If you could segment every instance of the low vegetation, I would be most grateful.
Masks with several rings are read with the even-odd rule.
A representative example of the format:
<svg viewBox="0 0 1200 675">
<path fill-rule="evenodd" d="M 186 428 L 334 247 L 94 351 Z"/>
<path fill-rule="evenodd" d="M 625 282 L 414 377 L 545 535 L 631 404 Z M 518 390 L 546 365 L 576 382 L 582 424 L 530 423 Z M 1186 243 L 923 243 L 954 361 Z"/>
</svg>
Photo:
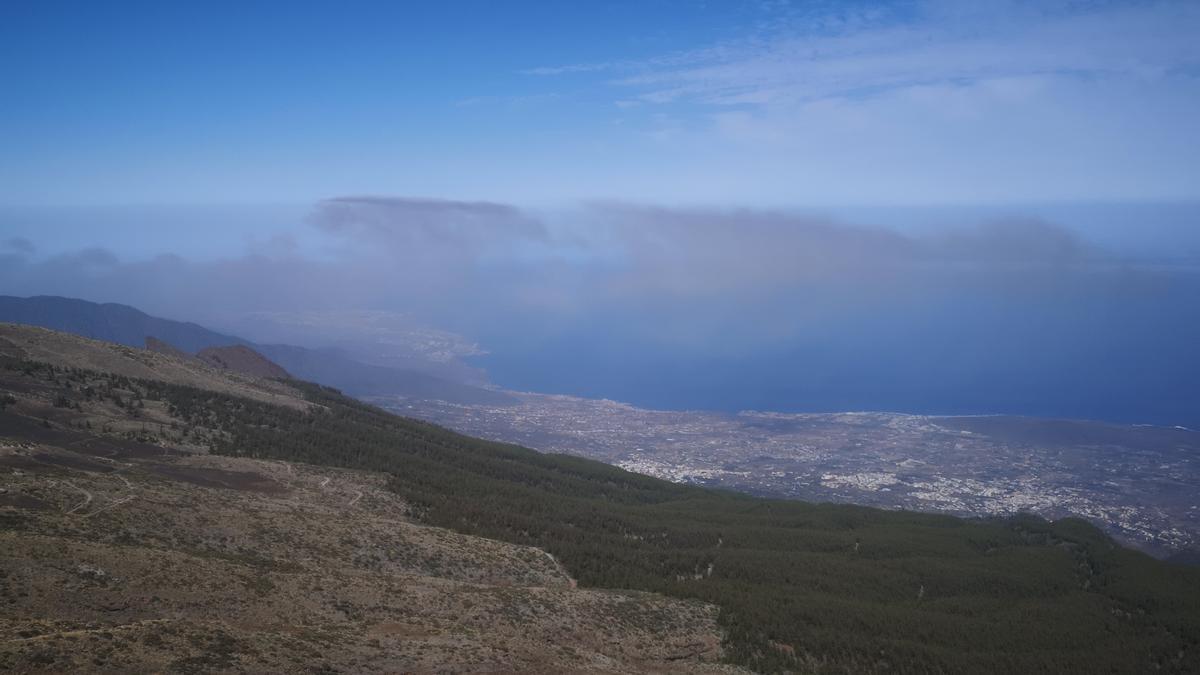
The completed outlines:
<svg viewBox="0 0 1200 675">
<path fill-rule="evenodd" d="M 123 406 L 162 406 L 187 429 L 188 441 L 201 441 L 218 454 L 380 471 L 390 476 L 388 487 L 404 498 L 425 522 L 457 531 L 546 549 L 584 586 L 635 589 L 718 604 L 728 660 L 762 671 L 849 672 L 1094 672 L 1162 670 L 1184 672 L 1200 671 L 1200 572 L 1170 565 L 1118 546 L 1082 520 L 1048 522 L 1028 516 L 987 522 L 847 506 L 768 500 L 668 483 L 579 458 L 541 454 L 514 446 L 470 438 L 428 424 L 396 416 L 316 385 L 297 385 L 311 405 L 305 410 L 155 381 L 109 376 L 105 389 L 94 385 L 97 374 L 10 360 L 5 367 L 62 383 L 72 397 L 91 386 L 92 396 L 119 395 Z M 184 433 L 150 426 L 146 435 Z"/>
</svg>

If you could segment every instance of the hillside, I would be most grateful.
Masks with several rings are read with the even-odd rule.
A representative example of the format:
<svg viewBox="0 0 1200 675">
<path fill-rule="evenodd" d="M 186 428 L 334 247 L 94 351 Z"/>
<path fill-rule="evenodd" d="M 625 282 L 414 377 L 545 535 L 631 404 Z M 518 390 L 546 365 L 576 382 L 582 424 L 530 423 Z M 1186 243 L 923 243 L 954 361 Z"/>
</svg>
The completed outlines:
<svg viewBox="0 0 1200 675">
<path fill-rule="evenodd" d="M 450 669 L 694 669 L 719 654 L 710 641 L 723 634 L 723 658 L 761 671 L 852 672 L 1194 672 L 1200 668 L 1200 573 L 1121 548 L 1081 520 L 1049 522 L 1029 517 L 984 522 L 858 507 L 766 500 L 668 483 L 598 463 L 474 439 L 379 410 L 317 385 L 239 381 L 220 371 L 203 371 L 210 380 L 176 380 L 184 365 L 145 367 L 146 352 L 80 342 L 79 354 L 62 346 L 78 338 L 11 326 L 0 381 L 8 395 L 0 436 L 6 436 L 3 521 L 12 553 L 3 559 L 7 631 L 2 666 L 67 665 L 54 659 L 123 659 L 146 651 L 145 664 L 160 663 L 181 651 L 200 661 L 166 664 L 175 669 L 283 669 L 288 657 L 352 670 L 423 669 L 452 658 Z M 273 404 L 266 386 L 287 386 L 305 405 Z M 490 600 L 464 599 L 463 583 L 511 590 L 482 592 Z M 580 590 L 531 546 L 548 551 L 583 588 L 626 591 Z M 430 540 L 454 542 L 437 554 L 411 553 Z M 117 551 L 146 559 L 113 572 Z M 209 455 L 179 455 L 172 448 L 209 450 Z M 298 620 L 283 627 L 274 617 L 294 615 Z M 66 648 L 71 635 L 88 648 Z"/>
<path fill-rule="evenodd" d="M 151 316 L 132 307 L 113 303 L 100 304 L 76 299 L 51 296 L 26 297 L 0 296 L 0 321 L 38 326 L 133 347 L 143 347 L 148 337 L 189 354 L 196 354 L 204 349 L 241 346 L 254 350 L 295 377 L 337 388 L 351 395 L 388 395 L 420 399 L 435 399 L 464 404 L 507 405 L 516 401 L 509 394 L 451 381 L 415 370 L 365 364 L 351 359 L 334 350 L 318 350 L 283 344 L 259 345 L 239 337 L 222 334 L 189 322 L 179 322 Z"/>
<path fill-rule="evenodd" d="M 302 395 L 295 387 L 213 367 L 198 359 L 180 357 L 77 336 L 32 326 L 0 323 L 0 355 L 72 368 L 82 368 L 133 378 L 157 380 L 279 404 L 307 408 L 309 404 L 302 400 Z"/>
<path fill-rule="evenodd" d="M 632 672 L 730 671 L 714 663 L 722 655 L 715 606 L 645 593 L 579 589 L 561 565 L 541 550 L 423 525 L 382 473 L 196 453 L 224 436 L 218 428 L 183 422 L 169 400 L 193 395 L 226 397 L 218 391 L 273 393 L 276 382 L 210 379 L 205 390 L 169 384 L 187 366 L 119 347 L 23 327 L 24 337 L 53 345 L 33 350 L 42 361 L 18 359 L 10 342 L 0 360 L 0 670 L 15 672 L 276 672 L 502 670 Z M 108 373 L 78 369 L 78 364 L 106 365 Z M 46 360 L 65 361 L 69 351 L 71 367 L 44 366 Z M 141 372 L 149 379 L 129 378 L 112 372 Z"/>
<path fill-rule="evenodd" d="M 197 352 L 196 357 L 201 360 L 223 370 L 229 370 L 254 377 L 277 379 L 287 379 L 291 377 L 287 371 L 259 353 L 244 345 L 234 345 L 225 347 L 208 347 Z"/>
</svg>

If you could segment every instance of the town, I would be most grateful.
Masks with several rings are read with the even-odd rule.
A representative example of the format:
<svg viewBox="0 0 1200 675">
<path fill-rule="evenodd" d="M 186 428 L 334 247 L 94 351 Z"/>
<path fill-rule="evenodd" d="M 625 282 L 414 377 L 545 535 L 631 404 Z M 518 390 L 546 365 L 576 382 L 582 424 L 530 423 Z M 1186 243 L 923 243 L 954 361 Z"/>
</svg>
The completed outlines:
<svg viewBox="0 0 1200 675">
<path fill-rule="evenodd" d="M 1164 557 L 1196 548 L 1200 538 L 1200 514 L 1193 497 L 1200 489 L 1200 433 L 1186 429 L 1008 417 L 940 417 L 885 413 L 788 414 L 759 412 L 733 414 L 648 410 L 613 401 L 520 392 L 517 406 L 462 405 L 406 399 L 379 399 L 374 401 L 399 413 L 432 421 L 462 432 L 551 452 L 599 459 L 632 471 L 673 481 L 732 489 L 757 495 L 987 517 L 1026 512 L 1053 519 L 1075 515 L 1095 523 L 1119 541 Z"/>
</svg>

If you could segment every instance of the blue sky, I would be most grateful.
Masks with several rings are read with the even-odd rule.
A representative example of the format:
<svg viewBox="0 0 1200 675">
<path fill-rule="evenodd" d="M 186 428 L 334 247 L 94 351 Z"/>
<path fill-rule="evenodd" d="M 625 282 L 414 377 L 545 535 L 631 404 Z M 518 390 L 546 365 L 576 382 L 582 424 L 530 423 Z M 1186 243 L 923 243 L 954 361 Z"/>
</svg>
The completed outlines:
<svg viewBox="0 0 1200 675">
<path fill-rule="evenodd" d="M 752 20 L 755 13 L 738 9 L 696 11 L 697 5 L 552 3 L 285 3 L 228 3 L 8 4 L 2 24 L 3 78 L 9 97 L 2 117 L 6 203 L 165 203 L 308 201 L 349 191 L 415 192 L 465 197 L 517 162 L 535 174 L 533 149 L 547 162 L 565 160 L 564 138 L 577 135 L 579 144 L 609 137 L 617 113 L 607 94 L 576 82 L 554 82 L 522 72 L 542 65 L 615 58 L 647 58 L 729 35 L 732 25 Z"/>
<path fill-rule="evenodd" d="M 1193 2 L 590 2 L 586 3 L 6 3 L 0 23 L 0 78 L 6 94 L 0 117 L 0 205 L 199 204 L 304 204 L 344 194 L 402 194 L 545 205 L 600 197 L 664 203 L 785 207 L 920 204 L 998 204 L 1097 201 L 1184 201 L 1200 199 L 1194 161 L 1200 153 L 1200 6 Z"/>
</svg>

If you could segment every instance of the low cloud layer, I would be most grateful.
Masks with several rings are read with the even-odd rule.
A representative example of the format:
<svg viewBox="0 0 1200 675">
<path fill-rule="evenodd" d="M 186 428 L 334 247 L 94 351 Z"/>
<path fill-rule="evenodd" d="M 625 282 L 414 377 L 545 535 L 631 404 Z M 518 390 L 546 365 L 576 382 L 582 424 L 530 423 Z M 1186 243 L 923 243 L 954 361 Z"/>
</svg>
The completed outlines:
<svg viewBox="0 0 1200 675">
<path fill-rule="evenodd" d="M 13 237 L 0 242 L 0 250 L 7 252 L 21 254 L 31 254 L 35 252 L 35 247 L 29 240 L 23 237 Z"/>
<path fill-rule="evenodd" d="M 123 261 L 117 252 L 96 248 L 40 259 L 31 241 L 8 242 L 5 253 L 12 261 L 0 275 L 8 293 L 55 293 L 131 302 L 159 312 L 192 306 L 214 316 L 280 309 L 383 309 L 424 313 L 437 320 L 455 314 L 455 323 L 470 325 L 472 315 L 511 312 L 583 313 L 607 305 L 657 306 L 708 301 L 718 314 L 737 313 L 738 307 L 795 293 L 837 296 L 853 291 L 885 298 L 933 275 L 948 282 L 969 277 L 1014 281 L 1066 275 L 1113 265 L 1113 255 L 1090 244 L 1074 231 L 1037 219 L 1006 219 L 909 233 L 796 213 L 743 209 L 684 209 L 615 202 L 594 202 L 563 213 L 538 214 L 508 204 L 373 196 L 333 198 L 315 205 L 304 228 L 322 233 L 322 250 L 301 252 L 288 232 L 253 244 L 245 256 L 202 262 L 190 261 L 183 252 L 167 252 L 150 260 Z"/>
<path fill-rule="evenodd" d="M 316 205 L 311 221 L 318 227 L 336 236 L 384 245 L 395 250 L 428 251 L 432 249 L 452 248 L 465 253 L 473 253 L 523 240 L 546 240 L 546 232 L 543 224 L 511 205 L 480 201 L 460 201 L 403 197 L 351 196 L 325 200 Z"/>
<path fill-rule="evenodd" d="M 1192 343 L 1200 338 L 1199 286 L 1195 266 L 1162 268 L 1092 244 L 1077 232 L 1040 219 L 1019 218 L 904 231 L 788 212 L 736 209 L 682 209 L 603 201 L 548 214 L 502 204 L 384 197 L 348 197 L 320 202 L 296 234 L 320 234 L 317 248 L 256 245 L 244 256 L 197 262 L 175 252 L 134 262 L 102 248 L 39 259 L 34 245 L 6 247 L 0 292 L 18 295 L 53 294 L 132 304 L 152 313 L 253 334 L 266 311 L 320 319 L 366 310 L 403 314 L 415 330 L 478 345 L 494 375 L 510 386 L 630 398 L 665 406 L 798 408 L 899 406 L 916 399 L 942 411 L 953 401 L 975 401 L 969 408 L 1012 409 L 1036 388 L 1039 405 L 1071 400 L 1083 385 L 1105 395 L 1142 396 L 1141 409 L 1170 392 L 1159 381 L 1200 376 Z M 314 344 L 332 333 L 296 325 L 271 339 Z M 372 347 L 336 330 L 339 344 L 367 353 Z M 1089 407 L 1061 411 L 1088 417 Z"/>
</svg>

